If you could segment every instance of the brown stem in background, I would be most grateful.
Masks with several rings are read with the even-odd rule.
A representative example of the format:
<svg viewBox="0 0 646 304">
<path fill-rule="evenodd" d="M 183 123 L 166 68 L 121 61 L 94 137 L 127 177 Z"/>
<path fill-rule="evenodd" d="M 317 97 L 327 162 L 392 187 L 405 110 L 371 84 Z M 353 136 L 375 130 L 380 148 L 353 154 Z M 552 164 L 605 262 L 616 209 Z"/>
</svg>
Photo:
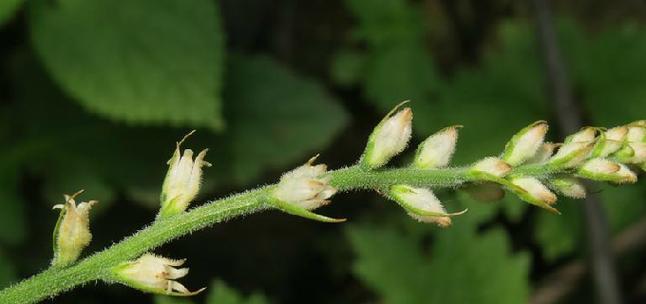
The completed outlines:
<svg viewBox="0 0 646 304">
<path fill-rule="evenodd" d="M 546 0 L 531 0 L 535 13 L 538 36 L 546 70 L 547 78 L 561 132 L 567 135 L 578 130 L 584 123 L 580 109 L 574 101 L 567 71 L 560 53 L 549 6 Z M 583 206 L 584 210 L 586 231 L 588 240 L 594 279 L 600 303 L 609 304 L 616 304 L 621 303 L 617 277 L 612 253 L 610 251 L 608 220 L 597 196 L 588 196 Z"/>
<path fill-rule="evenodd" d="M 588 271 L 584 262 L 580 260 L 575 260 L 565 265 L 554 272 L 546 276 L 542 283 L 534 291 L 529 302 L 531 304 L 544 304 L 555 303 L 571 292 L 577 285 L 580 280 Z M 642 219 L 620 233 L 612 242 L 612 251 L 617 255 L 622 255 L 639 248 L 646 244 L 646 219 Z"/>
</svg>

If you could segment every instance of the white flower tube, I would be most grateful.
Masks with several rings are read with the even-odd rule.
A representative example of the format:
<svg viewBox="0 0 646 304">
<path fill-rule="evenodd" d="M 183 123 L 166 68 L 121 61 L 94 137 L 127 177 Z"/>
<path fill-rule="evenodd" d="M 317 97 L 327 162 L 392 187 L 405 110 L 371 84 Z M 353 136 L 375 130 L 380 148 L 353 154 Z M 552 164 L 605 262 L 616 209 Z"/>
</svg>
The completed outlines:
<svg viewBox="0 0 646 304">
<path fill-rule="evenodd" d="M 185 139 L 193 133 L 192 131 L 176 144 L 176 148 L 172 157 L 168 162 L 169 168 L 163 183 L 160 197 L 161 207 L 158 217 L 165 217 L 177 214 L 185 211 L 190 203 L 194 200 L 198 193 L 201 185 L 202 171 L 202 166 L 211 167 L 210 163 L 204 160 L 208 149 L 202 150 L 193 161 L 193 151 L 190 149 L 185 149 L 182 156 L 180 153 L 180 145 Z"/>
<path fill-rule="evenodd" d="M 65 204 L 58 204 L 53 207 L 55 209 L 62 209 L 54 231 L 54 257 L 52 261 L 52 266 L 66 266 L 71 264 L 77 260 L 83 250 L 91 242 L 92 236 L 89 226 L 89 212 L 92 206 L 98 202 L 93 200 L 76 205 L 74 198 L 84 191 L 82 190 L 71 196 L 65 194 Z"/>
<path fill-rule="evenodd" d="M 430 136 L 419 145 L 413 164 L 414 167 L 421 169 L 428 169 L 446 167 L 449 163 L 455 151 L 458 135 L 458 128 L 461 126 L 450 126 Z"/>
<path fill-rule="evenodd" d="M 444 207 L 431 190 L 423 188 L 417 188 L 406 185 L 395 185 L 390 188 L 389 195 L 401 206 L 405 209 L 410 216 L 419 221 L 429 223 L 434 223 L 441 227 L 446 227 L 451 225 L 451 216 L 463 214 L 466 210 L 456 213 L 447 213 Z"/>
<path fill-rule="evenodd" d="M 506 144 L 502 159 L 512 166 L 516 166 L 521 164 L 535 155 L 537 151 L 542 145 L 549 126 L 545 121 L 538 121 L 524 128 L 512 137 L 512 139 Z"/>
<path fill-rule="evenodd" d="M 407 145 L 412 133 L 412 120 L 413 114 L 411 109 L 407 107 L 394 114 L 393 113 L 397 107 L 379 123 L 370 136 L 364 153 L 360 162 L 361 165 L 369 169 L 375 169 L 383 166 L 394 156 L 403 151 Z"/>
<path fill-rule="evenodd" d="M 204 290 L 205 288 L 200 289 L 194 292 L 190 292 L 185 286 L 175 280 L 185 276 L 189 273 L 189 268 L 174 268 L 184 264 L 185 260 L 173 260 L 147 253 L 136 260 L 123 263 L 113 268 L 112 271 L 114 278 L 121 283 L 126 285 L 146 292 L 178 296 L 187 296 L 194 295 Z"/>
</svg>

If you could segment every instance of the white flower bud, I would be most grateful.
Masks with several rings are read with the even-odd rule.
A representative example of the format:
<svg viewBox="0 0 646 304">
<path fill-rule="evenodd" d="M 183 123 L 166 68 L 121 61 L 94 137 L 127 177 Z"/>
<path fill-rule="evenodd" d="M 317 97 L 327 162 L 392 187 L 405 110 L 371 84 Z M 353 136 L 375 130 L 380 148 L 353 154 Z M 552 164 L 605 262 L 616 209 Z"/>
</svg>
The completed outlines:
<svg viewBox="0 0 646 304">
<path fill-rule="evenodd" d="M 405 209 L 410 216 L 419 221 L 429 223 L 435 223 L 442 228 L 451 225 L 451 216 L 463 214 L 467 210 L 457 213 L 447 213 L 444 207 L 431 190 L 422 188 L 416 188 L 405 185 L 395 185 L 390 188 L 389 194 L 392 198 Z"/>
<path fill-rule="evenodd" d="M 371 169 L 376 169 L 386 164 L 391 158 L 404 150 L 412 134 L 412 110 L 409 108 L 405 108 L 393 115 L 392 113 L 398 108 L 394 108 L 378 125 L 370 136 L 363 156 L 360 162 L 364 167 Z"/>
<path fill-rule="evenodd" d="M 551 165 L 563 168 L 570 168 L 578 166 L 585 160 L 593 147 L 594 142 L 579 142 L 571 141 L 562 145 L 557 152 L 549 161 Z"/>
<path fill-rule="evenodd" d="M 329 203 L 328 199 L 336 193 L 336 189 L 328 184 L 330 177 L 325 175 L 327 168 L 325 164 L 311 165 L 317 157 L 314 157 L 305 164 L 293 170 L 286 173 L 282 176 L 278 185 L 272 195 L 280 201 L 300 207 L 307 210 L 311 210 Z"/>
<path fill-rule="evenodd" d="M 634 123 L 628 126 L 628 132 L 626 138 L 628 142 L 645 142 L 646 140 L 646 127 L 638 125 Z"/>
<path fill-rule="evenodd" d="M 557 199 L 556 195 L 552 192 L 536 178 L 532 177 L 520 176 L 522 177 L 516 177 L 511 179 L 511 183 L 525 191 L 524 193 L 517 193 L 520 197 L 522 199 L 533 204 L 540 205 L 551 205 L 555 203 Z"/>
<path fill-rule="evenodd" d="M 193 161 L 193 151 L 186 148 L 180 157 L 180 146 L 183 141 L 195 131 L 193 131 L 184 137 L 181 141 L 176 144 L 176 148 L 172 157 L 168 162 L 169 168 L 163 183 L 161 195 L 160 194 L 161 208 L 158 218 L 170 216 L 183 212 L 196 197 L 200 189 L 202 173 L 202 166 L 211 167 L 210 163 L 204 160 L 208 149 L 202 150 Z"/>
<path fill-rule="evenodd" d="M 499 178 L 504 176 L 512 170 L 511 166 L 505 162 L 495 157 L 488 157 L 479 161 L 469 169 L 473 173 L 478 173 L 488 175 Z"/>
<path fill-rule="evenodd" d="M 634 164 L 638 164 L 642 163 L 646 161 L 646 143 L 640 142 L 628 142 L 625 146 L 614 154 L 615 158 L 621 162 L 624 163 Z"/>
<path fill-rule="evenodd" d="M 530 164 L 538 164 L 546 162 L 554 153 L 554 151 L 559 145 L 554 143 L 546 142 L 548 143 L 543 143 L 538 149 L 534 155 L 525 162 L 525 163 Z"/>
<path fill-rule="evenodd" d="M 637 175 L 629 169 L 625 165 L 602 158 L 595 158 L 588 161 L 579 168 L 578 175 L 585 178 L 601 181 L 607 181 L 620 184 L 623 183 L 633 183 L 637 181 Z"/>
<path fill-rule="evenodd" d="M 92 236 L 89 226 L 89 211 L 97 201 L 93 200 L 76 205 L 74 198 L 84 191 L 82 190 L 71 196 L 65 195 L 65 204 L 58 204 L 53 207 L 55 209 L 61 209 L 60 215 L 54 231 L 54 257 L 51 264 L 56 267 L 62 267 L 67 266 L 76 261 L 85 247 L 90 243 Z"/>
<path fill-rule="evenodd" d="M 450 126 L 432 135 L 419 145 L 414 162 L 414 167 L 421 169 L 428 169 L 444 167 L 448 165 L 454 153 L 458 137 L 458 128 L 461 126 Z"/>
<path fill-rule="evenodd" d="M 596 140 L 597 128 L 591 127 L 585 127 L 580 130 L 580 131 L 565 138 L 564 142 L 565 144 L 574 143 L 590 143 Z"/>
<path fill-rule="evenodd" d="M 555 178 L 550 180 L 550 184 L 552 187 L 554 189 L 565 196 L 572 198 L 580 199 L 586 197 L 586 191 L 584 186 L 575 178 L 570 178 L 565 177 L 561 178 Z"/>
<path fill-rule="evenodd" d="M 122 263 L 112 269 L 114 279 L 125 285 L 147 292 L 161 294 L 179 296 L 188 296 L 198 294 L 206 288 L 200 289 L 192 293 L 180 283 L 175 280 L 183 277 L 188 274 L 189 268 L 174 268 L 184 264 L 185 260 L 173 260 L 146 253 L 136 260 Z"/>
<path fill-rule="evenodd" d="M 512 166 L 516 166 L 521 164 L 536 154 L 537 150 L 541 147 L 548 129 L 548 124 L 544 121 L 538 121 L 526 127 L 512 137 L 512 139 L 506 144 L 502 159 Z"/>
<path fill-rule="evenodd" d="M 622 146 L 628 132 L 628 128 L 625 126 L 618 127 L 612 128 L 602 133 L 593 149 L 592 156 L 597 157 L 606 157 L 611 154 L 619 150 Z"/>
</svg>

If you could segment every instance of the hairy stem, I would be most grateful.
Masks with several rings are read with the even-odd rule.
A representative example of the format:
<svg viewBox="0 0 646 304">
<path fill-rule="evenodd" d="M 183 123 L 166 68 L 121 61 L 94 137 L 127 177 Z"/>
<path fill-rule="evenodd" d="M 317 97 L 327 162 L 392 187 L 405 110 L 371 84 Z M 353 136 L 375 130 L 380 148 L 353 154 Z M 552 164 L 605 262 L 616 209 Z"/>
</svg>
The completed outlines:
<svg viewBox="0 0 646 304">
<path fill-rule="evenodd" d="M 153 224 L 100 252 L 88 257 L 74 265 L 66 268 L 51 268 L 12 286 L 0 291 L 0 303 L 34 303 L 46 298 L 51 297 L 88 282 L 97 280 L 112 281 L 111 268 L 122 262 L 134 259 L 155 248 L 189 233 L 238 216 L 258 212 L 273 207 L 268 202 L 268 197 L 275 186 L 270 185 L 213 201 L 184 213 L 155 221 Z M 356 166 L 329 172 L 331 179 L 330 184 L 340 191 L 348 191 L 358 189 L 386 189 L 393 184 L 404 184 L 427 187 L 454 187 L 470 181 L 476 181 L 465 168 L 454 168 L 430 170 L 421 170 L 408 168 L 367 171 Z M 517 167 L 515 171 L 529 175 L 542 176 L 552 173 L 547 168 L 530 165 Z"/>
</svg>

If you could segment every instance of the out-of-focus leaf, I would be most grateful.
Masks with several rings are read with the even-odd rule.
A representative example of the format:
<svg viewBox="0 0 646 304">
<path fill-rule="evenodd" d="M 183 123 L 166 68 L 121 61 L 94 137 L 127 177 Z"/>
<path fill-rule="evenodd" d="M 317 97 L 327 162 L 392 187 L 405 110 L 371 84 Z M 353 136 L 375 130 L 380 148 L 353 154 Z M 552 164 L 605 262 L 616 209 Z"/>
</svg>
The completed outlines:
<svg viewBox="0 0 646 304">
<path fill-rule="evenodd" d="M 424 37 L 425 31 L 422 12 L 404 0 L 347 0 L 346 4 L 358 21 L 358 28 L 355 33 L 355 38 L 368 44 L 367 54 L 365 59 L 364 92 L 369 101 L 373 102 L 381 111 L 386 112 L 399 102 L 403 100 L 411 100 L 420 107 L 427 106 L 431 100 L 431 92 L 436 88 L 438 81 L 432 59 L 424 45 Z"/>
<path fill-rule="evenodd" d="M 18 192 L 18 187 L 17 182 L 18 176 L 13 176 L 17 173 L 15 163 L 9 163 L 4 160 L 0 160 L 0 167 L 3 173 L 0 176 L 0 206 L 0 243 L 17 244 L 24 240 L 27 228 L 25 216 L 24 203 Z"/>
<path fill-rule="evenodd" d="M 331 76 L 334 82 L 342 86 L 351 86 L 363 80 L 363 76 L 365 73 L 365 67 L 366 55 L 356 50 L 342 50 L 335 56 L 331 71 Z"/>
<path fill-rule="evenodd" d="M 547 260 L 552 260 L 566 254 L 572 253 L 582 244 L 583 234 L 581 207 L 583 201 L 579 200 L 574 200 L 560 197 L 557 207 L 561 212 L 561 215 L 556 215 L 546 212 L 540 212 L 537 214 L 536 227 L 536 238 L 541 247 L 544 255 Z"/>
<path fill-rule="evenodd" d="M 0 289 L 2 289 L 15 280 L 15 272 L 14 268 L 12 264 L 2 252 L 0 249 Z"/>
<path fill-rule="evenodd" d="M 3 0 L 1 1 L 0 2 L 0 26 L 1 26 L 10 19 L 22 4 L 24 0 Z"/>
<path fill-rule="evenodd" d="M 479 157 L 497 155 L 502 151 L 507 140 L 518 130 L 534 121 L 546 118 L 547 112 L 544 91 L 543 80 L 537 55 L 533 32 L 529 25 L 524 23 L 505 23 L 500 26 L 499 33 L 500 44 L 490 49 L 485 55 L 477 68 L 463 68 L 455 73 L 452 79 L 441 87 L 435 105 L 428 111 L 416 111 L 416 117 L 420 131 L 428 135 L 448 125 L 465 124 L 464 128 L 460 130 L 460 136 L 455 157 L 456 163 L 474 162 Z"/>
<path fill-rule="evenodd" d="M 311 80 L 300 77 L 278 63 L 266 57 L 235 56 L 231 61 L 225 95 L 228 102 L 227 114 L 231 121 L 231 126 L 224 139 L 230 150 L 229 164 L 233 179 L 237 181 L 249 181 L 265 168 L 279 168 L 294 162 L 304 162 L 329 144 L 331 140 L 346 124 L 347 116 L 342 107 L 326 92 L 322 86 Z"/>
<path fill-rule="evenodd" d="M 645 217 L 646 215 L 646 204 L 643 202 L 646 197 L 646 184 L 642 177 L 638 183 L 634 185 L 623 185 L 620 187 L 609 185 L 599 185 L 597 190 L 605 207 L 613 233 L 618 233 L 627 228 L 632 223 Z"/>
<path fill-rule="evenodd" d="M 59 85 L 87 109 L 114 119 L 135 123 L 160 125 L 165 124 L 221 129 L 224 125 L 220 109 L 220 93 L 224 46 L 217 7 L 213 1 L 203 0 L 192 1 L 190 5 L 180 0 L 154 0 L 117 2 L 109 0 L 86 1 L 78 0 L 62 0 L 58 1 L 33 1 L 30 10 L 31 32 L 35 47 L 48 70 Z"/>
<path fill-rule="evenodd" d="M 207 297 L 206 304 L 266 304 L 270 302 L 263 295 L 258 293 L 254 293 L 246 297 L 240 294 L 239 292 L 225 284 L 223 281 L 217 280 L 211 284 L 210 291 Z"/>
<path fill-rule="evenodd" d="M 592 34 L 586 34 L 582 27 L 569 19 L 562 19 L 559 23 L 559 29 L 562 47 L 568 61 L 574 84 L 586 109 L 595 124 L 607 127 L 618 125 L 646 117 L 646 108 L 643 103 L 646 98 L 646 88 L 644 84 L 643 71 L 646 70 L 646 63 L 643 59 L 643 55 L 646 51 L 646 27 L 630 23 L 609 27 L 598 33 Z"/>
<path fill-rule="evenodd" d="M 524 254 L 510 255 L 505 234 L 497 229 L 478 235 L 472 225 L 456 225 L 450 228 L 434 234 L 436 238 L 427 257 L 424 248 L 412 237 L 387 228 L 368 226 L 352 226 L 347 232 L 357 256 L 353 271 L 382 298 L 383 302 L 391 304 L 408 303 L 526 303 L 529 290 L 528 273 L 528 257 Z"/>
</svg>

